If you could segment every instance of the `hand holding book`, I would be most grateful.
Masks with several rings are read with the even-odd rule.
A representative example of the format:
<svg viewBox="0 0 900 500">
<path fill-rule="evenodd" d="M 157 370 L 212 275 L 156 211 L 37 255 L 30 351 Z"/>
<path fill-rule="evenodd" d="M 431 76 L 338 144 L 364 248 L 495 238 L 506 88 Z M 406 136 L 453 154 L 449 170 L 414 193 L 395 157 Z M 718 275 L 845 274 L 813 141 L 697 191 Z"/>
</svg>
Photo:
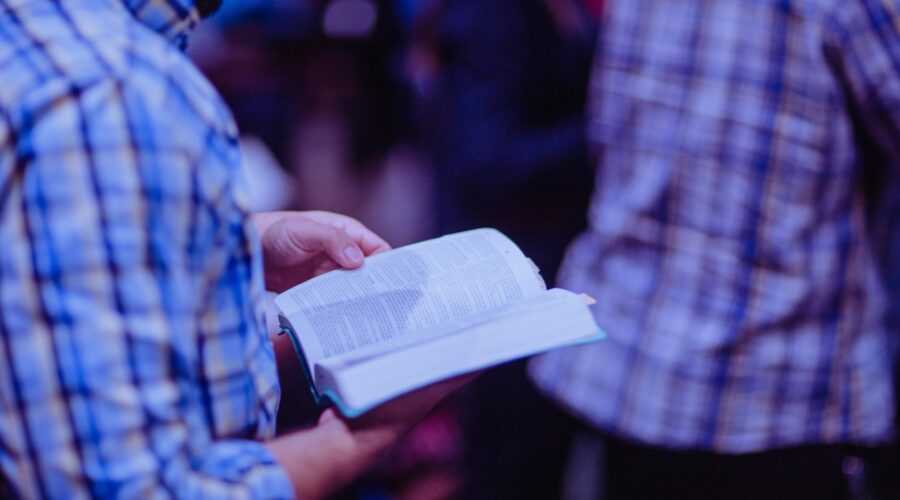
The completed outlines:
<svg viewBox="0 0 900 500">
<path fill-rule="evenodd" d="M 535 268 L 512 242 L 494 230 L 481 230 L 453 235 L 388 252 L 388 245 L 353 219 L 326 213 L 275 213 L 253 217 L 263 240 L 268 288 L 275 290 L 308 279 L 275 299 L 282 312 L 281 320 L 309 382 L 309 389 L 321 403 L 334 402 L 343 414 L 354 419 L 339 418 L 335 410 L 327 408 L 316 427 L 286 434 L 266 443 L 290 477 L 300 498 L 325 496 L 373 465 L 386 450 L 436 403 L 486 367 L 559 346 L 596 340 L 601 337 L 582 297 L 560 290 L 547 291 Z M 342 254 L 347 238 L 368 257 L 365 265 Z"/>
<path fill-rule="evenodd" d="M 300 212 L 268 212 L 253 215 L 253 222 L 260 236 L 264 259 L 267 288 L 272 291 L 281 292 L 292 286 L 329 271 L 341 268 L 353 269 L 362 265 L 365 257 L 391 250 L 390 246 L 376 234 L 354 219 L 343 215 L 320 211 Z"/>
</svg>

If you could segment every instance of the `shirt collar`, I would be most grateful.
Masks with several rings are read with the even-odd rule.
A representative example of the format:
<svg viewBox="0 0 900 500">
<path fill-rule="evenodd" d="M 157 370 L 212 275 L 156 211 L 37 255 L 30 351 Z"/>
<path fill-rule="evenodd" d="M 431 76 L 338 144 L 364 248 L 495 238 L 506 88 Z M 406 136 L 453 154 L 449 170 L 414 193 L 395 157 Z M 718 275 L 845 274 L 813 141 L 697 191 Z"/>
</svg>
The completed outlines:
<svg viewBox="0 0 900 500">
<path fill-rule="evenodd" d="M 121 0 L 126 7 L 140 22 L 168 39 L 181 48 L 185 47 L 189 33 L 199 20 L 200 16 L 195 0 Z"/>
</svg>

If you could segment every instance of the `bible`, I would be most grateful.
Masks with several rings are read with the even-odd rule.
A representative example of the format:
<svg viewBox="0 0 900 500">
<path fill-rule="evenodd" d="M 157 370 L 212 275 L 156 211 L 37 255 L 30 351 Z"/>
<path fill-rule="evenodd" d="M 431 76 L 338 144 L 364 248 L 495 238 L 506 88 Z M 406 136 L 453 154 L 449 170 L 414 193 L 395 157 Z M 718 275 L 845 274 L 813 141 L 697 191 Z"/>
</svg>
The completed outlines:
<svg viewBox="0 0 900 500">
<path fill-rule="evenodd" d="M 296 286 L 275 297 L 282 334 L 289 334 L 317 403 L 335 405 L 346 417 L 355 417 L 399 395 L 436 382 L 556 348 L 597 341 L 605 336 L 596 324 L 588 306 L 591 299 L 562 289 L 547 289 L 536 267 L 507 236 L 494 229 L 475 229 L 414 244 L 369 257 L 360 269 L 331 271 Z"/>
</svg>

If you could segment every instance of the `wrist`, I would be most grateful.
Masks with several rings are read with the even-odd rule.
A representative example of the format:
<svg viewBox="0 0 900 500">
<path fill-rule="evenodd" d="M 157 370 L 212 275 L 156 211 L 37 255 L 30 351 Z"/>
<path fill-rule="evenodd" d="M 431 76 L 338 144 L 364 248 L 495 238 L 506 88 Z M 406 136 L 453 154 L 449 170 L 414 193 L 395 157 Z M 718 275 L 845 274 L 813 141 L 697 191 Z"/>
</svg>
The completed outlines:
<svg viewBox="0 0 900 500">
<path fill-rule="evenodd" d="M 361 453 L 372 456 L 376 460 L 389 451 L 409 430 L 409 426 L 405 425 L 389 425 L 369 426 L 356 428 L 351 424 L 350 429 L 350 433 L 357 449 Z"/>
<path fill-rule="evenodd" d="M 327 429 L 330 434 L 340 441 L 345 448 L 354 455 L 361 457 L 367 457 L 374 461 L 389 450 L 409 429 L 409 425 L 397 423 L 375 423 L 364 417 L 350 420 L 339 416 L 335 413 L 330 412 L 323 415 L 320 425 Z"/>
</svg>

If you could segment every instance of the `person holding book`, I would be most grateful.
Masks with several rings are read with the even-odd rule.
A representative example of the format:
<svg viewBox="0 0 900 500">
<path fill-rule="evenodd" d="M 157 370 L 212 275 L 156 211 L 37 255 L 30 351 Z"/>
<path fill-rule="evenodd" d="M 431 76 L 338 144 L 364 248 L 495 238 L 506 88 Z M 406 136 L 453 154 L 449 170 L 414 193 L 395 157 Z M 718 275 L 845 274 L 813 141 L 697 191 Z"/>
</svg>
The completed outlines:
<svg viewBox="0 0 900 500">
<path fill-rule="evenodd" d="M 595 65 L 589 134 L 600 156 L 588 230 L 571 244 L 559 278 L 562 285 L 591 294 L 599 301 L 593 312 L 610 337 L 602 344 L 547 354 L 530 365 L 539 387 L 604 437 L 608 498 L 780 498 L 803 499 L 849 498 L 853 486 L 847 478 L 873 450 L 883 449 L 895 437 L 891 341 L 885 318 L 900 304 L 888 302 L 873 253 L 881 236 L 872 232 L 866 208 L 879 205 L 879 193 L 864 189 L 863 178 L 875 173 L 884 180 L 900 175 L 900 8 L 897 0 L 801 1 L 699 1 L 632 0 L 609 2 Z"/>
<path fill-rule="evenodd" d="M 278 291 L 335 267 L 361 267 L 364 257 L 387 249 L 385 242 L 354 220 L 322 212 L 247 215 L 239 174 L 240 160 L 234 123 L 218 96 L 180 50 L 192 26 L 217 6 L 215 1 L 165 0 L 86 0 L 75 2 L 0 0 L 0 313 L 0 498 L 258 498 L 323 497 L 374 463 L 409 426 L 463 379 L 458 378 L 402 396 L 350 422 L 327 410 L 314 428 L 274 438 L 280 391 L 274 352 L 263 324 L 263 272 L 269 288 Z"/>
</svg>

